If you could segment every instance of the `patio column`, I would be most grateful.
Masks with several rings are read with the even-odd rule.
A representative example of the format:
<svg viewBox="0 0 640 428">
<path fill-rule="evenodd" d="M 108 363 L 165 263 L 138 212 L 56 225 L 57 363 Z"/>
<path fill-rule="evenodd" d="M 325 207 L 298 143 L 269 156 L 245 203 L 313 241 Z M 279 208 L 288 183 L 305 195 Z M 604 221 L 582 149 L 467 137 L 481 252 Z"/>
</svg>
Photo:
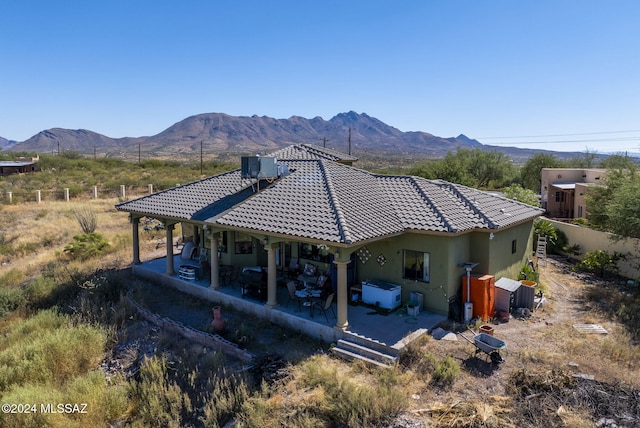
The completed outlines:
<svg viewBox="0 0 640 428">
<path fill-rule="evenodd" d="M 219 267 L 218 244 L 218 233 L 212 233 L 210 240 L 211 246 L 211 283 L 210 288 L 214 289 L 218 289 L 220 287 L 219 276 Z"/>
<path fill-rule="evenodd" d="M 140 264 L 140 258 L 139 235 L 139 217 L 133 217 L 132 215 L 131 220 L 132 228 L 133 250 L 133 264 Z"/>
<path fill-rule="evenodd" d="M 267 296 L 267 301 L 266 306 L 272 308 L 278 307 L 277 296 L 277 277 L 276 256 L 276 252 L 279 245 L 272 244 L 265 246 L 268 257 L 268 267 Z"/>
<path fill-rule="evenodd" d="M 347 317 L 348 299 L 347 270 L 347 266 L 350 261 L 333 261 L 337 269 L 337 319 L 335 328 L 345 331 L 349 325 Z"/>
<path fill-rule="evenodd" d="M 166 275 L 174 275 L 175 273 L 174 269 L 173 246 L 173 234 L 174 224 L 165 224 L 166 234 Z"/>
</svg>

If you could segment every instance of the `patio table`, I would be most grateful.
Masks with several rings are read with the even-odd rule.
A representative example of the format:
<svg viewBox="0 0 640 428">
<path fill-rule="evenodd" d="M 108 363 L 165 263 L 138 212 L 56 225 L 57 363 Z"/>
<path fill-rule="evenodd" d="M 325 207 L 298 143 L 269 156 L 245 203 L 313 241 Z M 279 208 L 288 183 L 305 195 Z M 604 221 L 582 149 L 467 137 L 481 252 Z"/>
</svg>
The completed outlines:
<svg viewBox="0 0 640 428">
<path fill-rule="evenodd" d="M 314 299 L 318 299 L 321 297 L 322 291 L 318 289 L 316 289 L 309 287 L 305 287 L 305 289 L 296 291 L 295 294 L 297 297 L 303 300 L 302 306 L 308 306 L 310 310 L 310 316 L 313 317 L 313 307 Z"/>
</svg>

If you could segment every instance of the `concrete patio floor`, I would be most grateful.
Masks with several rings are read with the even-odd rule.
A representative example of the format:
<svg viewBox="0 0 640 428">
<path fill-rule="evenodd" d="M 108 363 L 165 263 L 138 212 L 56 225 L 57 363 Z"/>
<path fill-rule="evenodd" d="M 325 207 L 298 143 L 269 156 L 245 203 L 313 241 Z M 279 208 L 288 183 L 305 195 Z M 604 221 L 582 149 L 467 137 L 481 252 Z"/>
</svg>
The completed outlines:
<svg viewBox="0 0 640 428">
<path fill-rule="evenodd" d="M 313 318 L 309 307 L 298 307 L 295 301 L 288 304 L 289 295 L 286 285 L 287 279 L 278 276 L 277 298 L 278 306 L 272 309 L 256 299 L 241 296 L 241 286 L 237 281 L 214 290 L 209 287 L 211 281 L 207 278 L 192 280 L 181 279 L 176 275 L 166 275 L 166 259 L 162 257 L 131 266 L 135 275 L 163 285 L 172 287 L 184 292 L 231 308 L 238 311 L 254 315 L 266 320 L 330 343 L 347 336 L 358 336 L 399 350 L 410 341 L 433 329 L 447 317 L 425 311 L 416 316 L 409 316 L 402 308 L 383 314 L 371 307 L 360 304 L 348 304 L 348 319 L 349 325 L 346 332 L 334 327 L 336 320 L 330 309 L 327 313 L 329 321 L 326 320 L 324 315 L 316 310 Z M 174 266 L 176 270 L 182 265 L 195 263 L 187 263 L 177 254 L 174 258 Z M 334 301 L 333 308 L 335 313 L 337 309 Z"/>
</svg>

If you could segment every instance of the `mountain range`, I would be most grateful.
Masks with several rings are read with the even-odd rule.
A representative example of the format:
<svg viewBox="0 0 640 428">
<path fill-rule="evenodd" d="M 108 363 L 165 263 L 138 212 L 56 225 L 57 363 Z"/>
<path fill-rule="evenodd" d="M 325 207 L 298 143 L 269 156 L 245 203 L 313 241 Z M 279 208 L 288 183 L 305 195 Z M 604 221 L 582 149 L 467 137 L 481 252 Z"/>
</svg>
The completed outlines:
<svg viewBox="0 0 640 428">
<path fill-rule="evenodd" d="M 526 158 L 539 150 L 534 150 L 487 146 L 462 134 L 456 137 L 446 138 L 435 136 L 426 132 L 403 132 L 367 114 L 350 111 L 338 114 L 329 120 L 317 116 L 311 119 L 295 116 L 285 119 L 276 119 L 265 116 L 233 116 L 222 113 L 209 113 L 194 115 L 178 122 L 156 135 L 139 137 L 112 138 L 85 129 L 75 130 L 56 128 L 45 130 L 22 142 L 15 142 L 0 137 L 0 149 L 7 151 L 33 151 L 43 153 L 56 153 L 60 151 L 74 151 L 86 154 L 99 154 L 109 156 L 130 156 L 141 151 L 159 156 L 192 154 L 206 147 L 206 152 L 225 153 L 266 153 L 292 144 L 305 143 L 319 145 L 346 152 L 351 148 L 351 153 L 357 157 L 370 152 L 415 155 L 430 157 L 441 157 L 458 148 L 478 148 L 503 151 L 514 158 Z"/>
</svg>

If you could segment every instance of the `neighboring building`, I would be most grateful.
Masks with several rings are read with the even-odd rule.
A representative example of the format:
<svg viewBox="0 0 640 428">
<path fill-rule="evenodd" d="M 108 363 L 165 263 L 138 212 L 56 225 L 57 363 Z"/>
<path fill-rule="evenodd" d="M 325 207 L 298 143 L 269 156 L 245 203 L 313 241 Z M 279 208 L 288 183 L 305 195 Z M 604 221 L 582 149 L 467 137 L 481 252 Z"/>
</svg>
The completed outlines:
<svg viewBox="0 0 640 428">
<path fill-rule="evenodd" d="M 542 206 L 546 211 L 550 217 L 559 218 L 566 218 L 570 219 L 575 218 L 586 217 L 587 212 L 585 195 L 587 194 L 589 187 L 605 183 L 606 169 L 558 168 L 543 168 L 541 172 L 541 192 Z"/>
<path fill-rule="evenodd" d="M 312 146 L 300 145 L 281 152 L 293 158 L 243 157 L 243 168 L 218 175 L 116 205 L 116 209 L 130 213 L 132 221 L 134 267 L 140 262 L 138 232 L 141 217 L 152 217 L 165 223 L 168 244 L 166 275 L 175 276 L 173 262 L 173 225 L 181 223 L 184 236 L 194 238 L 211 265 L 211 288 L 216 289 L 220 286 L 217 269 L 219 265 L 248 266 L 268 266 L 268 307 L 278 307 L 276 271 L 290 265 L 290 259 L 297 259 L 300 266 L 313 262 L 320 270 L 329 272 L 336 295 L 338 310 L 336 328 L 344 330 L 348 325 L 348 304 L 350 289 L 363 281 L 378 280 L 400 285 L 402 303 L 408 301 L 411 292 L 423 293 L 425 310 L 446 315 L 460 288 L 466 262 L 479 263 L 473 272 L 516 278 L 532 251 L 532 223 L 542 213 L 540 209 L 485 192 L 439 180 L 429 180 L 417 177 L 374 174 L 327 159 Z M 267 165 L 252 177 L 246 175 L 253 164 Z"/>
<path fill-rule="evenodd" d="M 25 173 L 38 171 L 36 165 L 40 157 L 36 157 L 34 158 L 17 158 L 12 161 L 0 161 L 0 176 L 4 176 L 12 174 Z"/>
</svg>

